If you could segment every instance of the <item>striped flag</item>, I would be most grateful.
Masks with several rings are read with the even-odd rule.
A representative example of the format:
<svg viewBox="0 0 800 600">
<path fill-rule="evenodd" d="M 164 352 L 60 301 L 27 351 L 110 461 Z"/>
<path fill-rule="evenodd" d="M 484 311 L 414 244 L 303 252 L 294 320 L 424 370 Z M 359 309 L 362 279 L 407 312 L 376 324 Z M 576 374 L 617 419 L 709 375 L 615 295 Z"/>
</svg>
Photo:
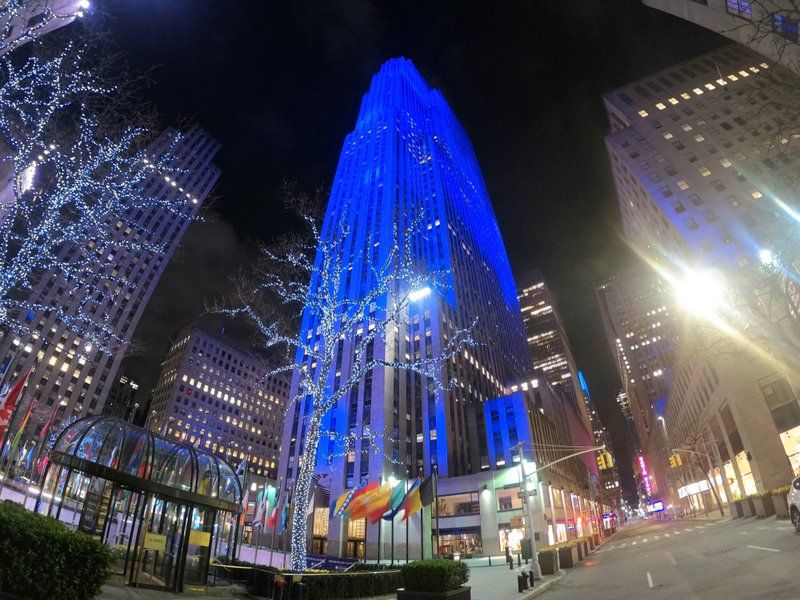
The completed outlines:
<svg viewBox="0 0 800 600">
<path fill-rule="evenodd" d="M 31 368 L 25 374 L 18 379 L 2 401 L 2 406 L 0 406 L 0 439 L 2 439 L 6 432 L 10 423 L 9 422 L 15 406 L 19 399 L 22 391 L 31 373 Z"/>
</svg>

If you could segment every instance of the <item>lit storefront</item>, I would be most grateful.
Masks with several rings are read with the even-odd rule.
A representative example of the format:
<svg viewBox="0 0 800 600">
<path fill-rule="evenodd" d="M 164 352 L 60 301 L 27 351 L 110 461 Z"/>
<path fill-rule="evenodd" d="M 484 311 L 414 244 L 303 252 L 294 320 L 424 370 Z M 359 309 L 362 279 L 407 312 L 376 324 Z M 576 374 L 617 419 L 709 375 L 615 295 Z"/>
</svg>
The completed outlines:
<svg viewBox="0 0 800 600">
<path fill-rule="evenodd" d="M 780 438 L 787 456 L 791 464 L 791 467 L 795 476 L 800 475 L 800 425 L 793 428 L 780 434 Z"/>
</svg>

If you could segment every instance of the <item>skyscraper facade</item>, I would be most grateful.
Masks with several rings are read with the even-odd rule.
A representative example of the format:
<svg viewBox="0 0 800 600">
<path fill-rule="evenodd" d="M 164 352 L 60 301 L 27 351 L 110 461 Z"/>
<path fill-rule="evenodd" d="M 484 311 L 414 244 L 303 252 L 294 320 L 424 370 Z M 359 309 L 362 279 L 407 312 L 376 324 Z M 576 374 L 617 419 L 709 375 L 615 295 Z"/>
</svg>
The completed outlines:
<svg viewBox="0 0 800 600">
<path fill-rule="evenodd" d="M 75 283 L 67 285 L 61 273 L 45 273 L 31 295 L 31 304 L 58 307 L 63 313 L 72 314 L 78 311 L 93 315 L 98 323 L 111 330 L 121 343 L 115 352 L 103 352 L 84 341 L 51 311 L 31 312 L 21 317 L 28 336 L 19 336 L 0 329 L 0 372 L 7 371 L 7 378 L 12 379 L 31 369 L 26 395 L 37 402 L 36 414 L 64 400 L 65 404 L 59 416 L 80 416 L 101 412 L 128 344 L 165 267 L 194 216 L 219 177 L 219 169 L 211 162 L 220 146 L 198 126 L 193 126 L 175 142 L 178 131 L 168 128 L 153 141 L 153 153 L 170 153 L 174 172 L 154 174 L 148 185 L 148 193 L 175 205 L 177 209 L 169 210 L 154 203 L 146 208 L 135 208 L 98 232 L 98 242 L 87 251 L 104 252 L 103 238 L 110 237 L 121 242 L 107 257 L 105 269 L 83 284 L 81 293 L 74 293 Z M 145 249 L 135 243 L 146 238 L 152 244 Z M 90 300 L 99 289 L 105 292 Z M 151 249 L 160 244 L 160 253 Z"/>
<path fill-rule="evenodd" d="M 542 273 L 539 269 L 528 272 L 520 279 L 519 290 L 519 299 L 528 342 L 531 351 L 534 367 L 544 373 L 550 385 L 562 392 L 566 400 L 573 404 L 581 416 L 585 426 L 590 432 L 593 428 L 589 408 L 584 399 L 584 394 L 579 381 L 578 370 L 563 324 L 557 309 L 554 295 L 545 281 Z"/>
<path fill-rule="evenodd" d="M 151 410 L 153 414 L 150 422 L 152 429 L 220 456 L 234 465 L 247 458 L 251 475 L 275 481 L 289 385 L 288 377 L 268 376 L 270 370 L 264 360 L 225 335 L 215 333 L 198 323 L 190 323 L 178 331 L 163 361 L 161 374 L 152 394 Z"/>
<path fill-rule="evenodd" d="M 797 142 L 789 135 L 791 115 L 786 112 L 800 78 L 780 65 L 770 66 L 760 55 L 746 47 L 731 45 L 690 60 L 608 93 L 604 98 L 611 126 L 606 142 L 617 189 L 625 234 L 634 249 L 665 278 L 678 280 L 694 273 L 693 281 L 710 276 L 731 282 L 754 276 L 774 250 L 781 251 L 782 233 L 796 225 L 796 176 L 800 162 Z M 659 307 L 681 321 L 676 327 L 678 339 L 669 364 L 666 410 L 660 410 L 662 428 L 671 445 L 696 445 L 721 458 L 712 475 L 719 483 L 719 496 L 730 496 L 734 488 L 762 490 L 786 483 L 791 475 L 790 458 L 798 453 L 800 410 L 790 401 L 798 384 L 780 363 L 729 337 L 737 347 L 735 353 L 715 350 L 724 336 L 691 326 L 687 314 L 669 308 L 674 292 L 655 294 L 641 315 L 650 321 Z M 657 363 L 634 375 L 627 335 L 634 345 L 642 343 L 628 325 L 608 319 L 609 339 L 616 349 L 642 446 L 649 444 L 642 430 L 657 431 L 653 422 L 644 422 L 642 401 L 630 384 L 643 382 L 643 373 L 653 375 L 663 368 Z M 732 327 L 749 330 L 740 340 L 767 332 L 743 310 Z M 662 324 L 643 338 L 664 337 L 665 319 L 657 311 L 654 319 Z M 610 286 L 599 290 L 601 306 L 614 307 Z M 780 358 L 782 347 L 766 343 L 767 354 Z M 790 292 L 784 322 L 793 327 Z M 741 472 L 753 475 L 749 489 Z M 724 452 L 711 451 L 725 444 Z"/>
<path fill-rule="evenodd" d="M 752 48 L 772 61 L 779 62 L 795 72 L 800 72 L 800 46 L 796 45 L 800 37 L 800 13 L 796 4 L 791 0 L 770 0 L 766 1 L 750 0 L 643 0 L 644 4 L 694 23 Z"/>
<path fill-rule="evenodd" d="M 530 419 L 532 404 L 517 391 L 515 404 L 496 404 L 515 386 L 529 380 L 533 371 L 516 289 L 498 227 L 471 143 L 439 91 L 429 88 L 410 60 L 392 59 L 383 65 L 363 99 L 355 128 L 345 139 L 326 211 L 323 237 L 337 235 L 346 227 L 351 243 L 353 261 L 341 272 L 344 290 L 356 296 L 374 285 L 368 259 L 382 265 L 395 243 L 394 231 L 403 231 L 421 214 L 423 235 L 401 240 L 422 267 L 447 274 L 443 292 L 429 289 L 412 300 L 406 322 L 376 336 L 367 353 L 387 362 L 438 356 L 448 336 L 479 318 L 472 335 L 478 343 L 466 348 L 441 367 L 441 380 L 456 382 L 449 390 L 438 390 L 428 378 L 406 370 L 383 367 L 374 368 L 326 417 L 325 426 L 339 433 L 384 432 L 377 442 L 382 453 L 373 452 L 365 441 L 357 451 L 338 456 L 334 438 L 321 440 L 315 466 L 330 499 L 366 482 L 431 473 L 435 464 L 441 477 L 442 489 L 460 477 L 480 477 L 494 469 L 518 470 L 510 467 L 519 457 L 518 442 L 532 439 Z M 368 556 L 376 557 L 380 539 L 387 547 L 388 523 L 382 537 L 377 526 L 365 526 L 364 522 L 327 521 L 327 505 L 315 509 L 314 530 L 315 546 L 337 555 L 361 556 L 366 542 Z M 290 493 L 304 449 L 307 407 L 297 401 L 287 412 L 279 472 L 284 488 Z M 335 381 L 347 379 L 353 360 L 353 345 L 346 340 L 338 346 Z M 314 315 L 305 311 L 299 336 L 312 346 L 319 340 Z M 496 548 L 498 537 L 497 515 L 484 534 Z M 300 376 L 295 373 L 289 398 L 296 398 Z M 419 528 L 409 542 L 419 557 Z M 384 298 L 370 312 L 382 312 L 392 299 Z M 430 548 L 430 536 L 424 536 L 423 545 Z M 588 477 L 581 476 L 579 484 L 588 485 Z M 297 364 L 305 364 L 303 355 L 297 356 Z M 409 521 L 401 526 L 419 527 Z"/>
</svg>

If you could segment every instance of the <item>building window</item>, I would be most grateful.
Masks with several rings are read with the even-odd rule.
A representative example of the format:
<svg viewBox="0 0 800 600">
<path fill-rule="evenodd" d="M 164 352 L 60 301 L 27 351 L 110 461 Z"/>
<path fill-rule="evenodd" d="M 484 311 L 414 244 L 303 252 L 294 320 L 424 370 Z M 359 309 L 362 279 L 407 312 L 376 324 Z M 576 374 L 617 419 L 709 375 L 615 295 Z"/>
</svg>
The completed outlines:
<svg viewBox="0 0 800 600">
<path fill-rule="evenodd" d="M 442 517 L 480 514 L 478 492 L 468 493 L 444 496 L 439 496 L 437 507 L 438 516 Z"/>
<path fill-rule="evenodd" d="M 798 17 L 792 17 L 788 15 L 774 12 L 772 22 L 774 32 L 784 38 L 793 42 L 798 42 L 800 30 L 799 26 L 800 20 Z"/>
<path fill-rule="evenodd" d="M 726 0 L 726 7 L 728 13 L 741 18 L 749 20 L 752 18 L 752 8 L 750 0 Z"/>
<path fill-rule="evenodd" d="M 482 544 L 481 531 L 479 527 L 477 528 L 453 529 L 441 529 L 439 539 L 439 554 L 460 554 L 462 557 L 469 558 L 476 555 L 482 555 L 483 551 Z"/>
<path fill-rule="evenodd" d="M 496 492 L 498 507 L 499 511 L 513 510 L 522 508 L 522 501 L 519 495 L 520 489 L 519 485 L 514 487 L 499 489 Z"/>
</svg>

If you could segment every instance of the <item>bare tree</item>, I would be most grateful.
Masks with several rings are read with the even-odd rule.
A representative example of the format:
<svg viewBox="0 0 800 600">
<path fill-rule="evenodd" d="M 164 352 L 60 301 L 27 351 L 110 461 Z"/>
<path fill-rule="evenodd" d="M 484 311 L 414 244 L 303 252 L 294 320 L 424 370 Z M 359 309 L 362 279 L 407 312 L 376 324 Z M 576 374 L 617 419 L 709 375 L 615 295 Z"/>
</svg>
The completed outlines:
<svg viewBox="0 0 800 600">
<path fill-rule="evenodd" d="M 389 360 L 374 355 L 375 341 L 386 339 L 387 333 L 407 324 L 409 307 L 422 291 L 433 294 L 444 292 L 447 271 L 427 269 L 413 254 L 411 241 L 426 237 L 425 214 L 412 215 L 410 227 L 403 229 L 395 223 L 393 231 L 394 244 L 380 259 L 373 240 L 367 238 L 360 247 L 351 247 L 352 232 L 347 219 L 347 207 L 331 212 L 323 223 L 320 210 L 325 198 L 320 191 L 315 196 L 298 195 L 287 187 L 287 204 L 298 212 L 305 227 L 305 234 L 288 236 L 272 247 L 265 247 L 252 274 L 237 279 L 235 306 L 226 307 L 218 303 L 210 308 L 232 316 L 244 315 L 256 324 L 264 348 L 282 350 L 283 364 L 269 374 L 294 373 L 293 395 L 287 404 L 290 410 L 298 403 L 305 407 L 303 449 L 294 489 L 291 529 L 291 550 L 292 568 L 298 571 L 306 570 L 307 512 L 318 447 L 322 438 L 333 437 L 344 452 L 352 451 L 363 442 L 371 443 L 373 452 L 381 449 L 376 442 L 384 433 L 373 431 L 366 425 L 344 437 L 324 427 L 323 418 L 373 370 L 388 368 L 412 371 L 426 378 L 439 390 L 450 387 L 451 382 L 443 380 L 444 364 L 472 343 L 472 330 L 475 324 L 450 332 L 437 356 Z M 370 285 L 354 291 L 347 274 L 351 266 L 364 263 L 368 268 Z M 305 338 L 297 334 L 300 319 L 313 324 L 314 333 Z M 343 351 L 352 359 L 337 372 L 336 356 Z"/>
</svg>

